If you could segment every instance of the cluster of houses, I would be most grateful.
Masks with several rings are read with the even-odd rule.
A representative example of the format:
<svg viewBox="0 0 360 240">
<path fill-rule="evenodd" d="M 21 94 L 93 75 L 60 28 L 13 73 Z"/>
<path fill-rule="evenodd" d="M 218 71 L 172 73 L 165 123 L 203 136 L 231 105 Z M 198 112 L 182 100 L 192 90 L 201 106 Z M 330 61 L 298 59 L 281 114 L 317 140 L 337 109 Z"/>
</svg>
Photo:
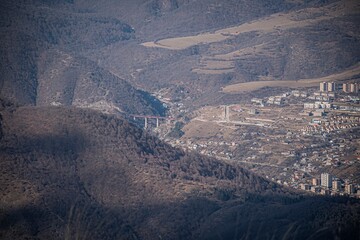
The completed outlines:
<svg viewBox="0 0 360 240">
<path fill-rule="evenodd" d="M 321 178 L 314 178 L 312 179 L 310 184 L 308 183 L 304 183 L 300 184 L 300 188 L 303 190 L 308 191 L 319 194 L 326 195 L 339 196 L 337 195 L 345 196 L 343 195 L 360 198 L 360 195 L 359 186 L 348 181 L 344 181 L 340 179 L 335 177 L 328 173 L 322 173 L 320 177 Z"/>
</svg>

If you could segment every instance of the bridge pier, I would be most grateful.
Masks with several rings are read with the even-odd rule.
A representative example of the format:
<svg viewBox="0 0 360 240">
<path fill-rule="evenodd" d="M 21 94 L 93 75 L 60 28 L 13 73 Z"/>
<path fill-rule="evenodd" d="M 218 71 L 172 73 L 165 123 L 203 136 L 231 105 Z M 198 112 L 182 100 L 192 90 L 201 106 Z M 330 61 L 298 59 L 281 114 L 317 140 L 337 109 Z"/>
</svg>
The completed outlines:
<svg viewBox="0 0 360 240">
<path fill-rule="evenodd" d="M 229 110 L 230 107 L 226 105 L 224 107 L 224 120 L 227 122 L 231 121 L 230 120 L 230 114 L 229 116 L 230 108 Z"/>
<path fill-rule="evenodd" d="M 170 122 L 175 120 L 176 119 L 169 117 L 153 116 L 145 115 L 130 115 L 133 119 L 134 120 L 138 119 L 138 118 L 142 119 L 143 117 L 144 121 L 144 129 L 148 129 L 150 127 L 149 124 L 149 119 L 155 119 L 156 121 L 156 128 L 159 128 L 161 119 L 162 120 L 169 122 L 167 123 L 172 123 Z"/>
<path fill-rule="evenodd" d="M 146 116 L 144 119 L 144 129 L 147 129 L 148 125 L 148 119 Z"/>
</svg>

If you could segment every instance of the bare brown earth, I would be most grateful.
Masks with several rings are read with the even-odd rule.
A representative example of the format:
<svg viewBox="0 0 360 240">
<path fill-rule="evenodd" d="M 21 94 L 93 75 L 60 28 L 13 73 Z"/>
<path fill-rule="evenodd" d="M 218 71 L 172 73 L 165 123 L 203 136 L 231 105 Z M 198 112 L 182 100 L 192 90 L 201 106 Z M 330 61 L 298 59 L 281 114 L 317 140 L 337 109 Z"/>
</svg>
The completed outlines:
<svg viewBox="0 0 360 240">
<path fill-rule="evenodd" d="M 132 112 L 152 114 L 164 114 L 162 107 L 153 104 L 151 96 L 135 91 L 141 89 L 151 92 L 156 92 L 166 88 L 172 91 L 174 98 L 179 98 L 178 89 L 187 89 L 181 97 L 188 106 L 196 105 L 234 103 L 244 97 L 219 92 L 225 85 L 262 80 L 293 80 L 318 78 L 342 72 L 359 62 L 359 34 L 358 16 L 359 4 L 355 1 L 334 1 L 328 2 L 312 0 L 306 2 L 278 0 L 270 3 L 258 0 L 240 2 L 235 0 L 227 0 L 220 3 L 216 0 L 183 1 L 177 0 L 135 0 L 120 4 L 116 1 L 46 1 L 36 0 L 31 4 L 5 0 L 2 4 L 0 30 L 2 34 L 0 84 L 1 95 L 21 104 L 68 105 L 84 106 L 111 112 Z M 116 83 L 128 83 L 135 87 L 133 96 Z M 144 42 L 161 44 L 166 47 L 143 47 Z M 84 94 L 84 84 L 93 85 L 86 90 L 89 94 Z"/>
<path fill-rule="evenodd" d="M 277 13 L 265 18 L 245 23 L 235 27 L 221 29 L 213 32 L 203 33 L 192 36 L 164 39 L 153 42 L 147 42 L 142 44 L 143 46 L 164 48 L 174 50 L 179 50 L 200 44 L 207 44 L 221 42 L 247 32 L 260 32 L 263 34 L 272 32 L 276 32 L 280 34 L 284 31 L 297 28 L 304 28 L 311 25 L 315 25 L 322 21 L 328 20 L 345 14 L 355 14 L 359 12 L 359 5 L 352 1 L 343 1 L 345 2 L 331 4 L 324 7 L 316 8 L 309 8 L 288 13 Z M 197 67 L 192 68 L 192 71 L 198 74 L 224 74 L 236 71 L 235 64 L 235 60 L 260 54 L 273 55 L 271 52 L 264 50 L 268 44 L 263 43 L 250 47 L 243 47 L 231 52 L 220 54 L 211 54 L 202 56 Z M 311 87 L 315 82 L 311 81 L 307 82 L 303 80 L 301 84 L 296 83 L 294 84 L 289 81 L 285 81 L 279 84 L 275 82 L 268 82 L 265 86 L 269 86 L 276 87 L 280 86 Z M 261 83 L 256 83 L 254 86 L 260 85 L 261 87 Z M 246 84 L 241 86 L 246 88 Z M 229 92 L 227 89 L 223 92 Z"/>
<path fill-rule="evenodd" d="M 358 76 L 360 73 L 360 66 L 358 63 L 356 66 L 350 69 L 343 72 L 337 74 L 333 74 L 325 77 L 309 79 L 301 79 L 294 81 L 287 80 L 275 81 L 260 81 L 241 83 L 237 84 L 229 85 L 223 88 L 223 92 L 227 93 L 231 93 L 248 92 L 254 91 L 264 87 L 281 87 L 298 88 L 311 87 L 318 86 L 320 82 L 339 81 L 350 79 L 355 76 Z"/>
<path fill-rule="evenodd" d="M 121 118 L 75 107 L 92 108 L 108 112 L 119 112 L 146 114 L 164 114 L 164 108 L 147 91 L 156 92 L 164 88 L 172 90 L 171 100 L 188 103 L 187 108 L 212 103 L 217 106 L 223 101 L 237 102 L 242 95 L 220 93 L 221 87 L 237 83 L 265 79 L 309 79 L 339 73 L 359 62 L 358 17 L 354 8 L 346 11 L 347 2 L 308 1 L 218 0 L 140 0 L 128 1 L 104 0 L 51 0 L 15 1 L 5 0 L 0 2 L 0 64 L 0 94 L 24 107 L 17 108 L 10 103 L 0 103 L 0 239 L 94 239 L 310 239 L 358 239 L 359 212 L 358 202 L 351 200 L 304 196 L 281 187 L 237 165 L 173 148 Z M 180 40 L 173 47 L 182 46 L 179 50 L 157 47 L 143 47 L 142 42 L 157 42 L 183 36 L 191 36 Z M 290 19 L 287 14 L 298 11 L 297 19 Z M 195 36 L 207 33 L 208 41 L 203 38 Z M 327 16 L 321 12 L 331 6 Z M 219 62 L 214 56 L 230 62 Z M 280 24 L 279 32 L 273 24 Z M 223 55 L 241 50 L 230 56 Z M 301 24 L 294 27 L 298 20 Z"/>
<path fill-rule="evenodd" d="M 343 2 L 338 2 L 324 7 L 316 8 L 309 8 L 304 10 L 287 13 L 280 13 L 274 14 L 268 17 L 242 24 L 241 25 L 228 28 L 221 29 L 214 32 L 203 33 L 193 36 L 180 37 L 164 39 L 153 42 L 142 43 L 143 46 L 150 47 L 156 47 L 177 50 L 183 49 L 200 44 L 205 44 L 223 41 L 233 36 L 252 31 L 270 32 L 275 31 L 280 31 L 292 28 L 304 27 L 310 25 L 315 24 L 321 21 L 330 19 L 345 13 L 358 13 L 359 9 L 359 5 L 354 1 L 345 1 Z"/>
</svg>

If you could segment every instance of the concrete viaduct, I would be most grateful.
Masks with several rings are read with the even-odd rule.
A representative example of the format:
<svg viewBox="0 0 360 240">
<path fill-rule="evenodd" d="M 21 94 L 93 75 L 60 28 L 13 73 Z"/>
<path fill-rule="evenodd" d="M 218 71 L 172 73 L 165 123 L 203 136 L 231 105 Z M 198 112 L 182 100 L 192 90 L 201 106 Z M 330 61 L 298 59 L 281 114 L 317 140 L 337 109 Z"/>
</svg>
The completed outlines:
<svg viewBox="0 0 360 240">
<path fill-rule="evenodd" d="M 160 124 L 160 120 L 167 120 L 169 122 L 176 120 L 175 118 L 169 117 L 154 116 L 148 115 L 130 115 L 135 121 L 138 118 L 143 118 L 144 120 L 144 129 L 147 129 L 148 127 L 148 120 L 151 119 L 156 119 L 156 127 L 158 128 Z"/>
</svg>

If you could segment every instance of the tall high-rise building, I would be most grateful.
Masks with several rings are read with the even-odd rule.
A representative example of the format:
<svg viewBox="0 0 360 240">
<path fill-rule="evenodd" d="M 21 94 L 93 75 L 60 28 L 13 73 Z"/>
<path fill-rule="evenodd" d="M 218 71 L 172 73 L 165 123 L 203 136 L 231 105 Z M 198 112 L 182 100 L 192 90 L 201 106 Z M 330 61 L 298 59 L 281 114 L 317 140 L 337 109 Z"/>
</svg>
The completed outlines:
<svg viewBox="0 0 360 240">
<path fill-rule="evenodd" d="M 352 93 L 358 93 L 359 91 L 359 83 L 344 83 L 342 86 L 342 88 L 343 92 Z"/>
<path fill-rule="evenodd" d="M 328 88 L 327 83 L 328 82 L 321 82 L 320 85 L 320 91 L 322 92 L 326 92 L 327 90 L 327 86 Z"/>
<path fill-rule="evenodd" d="M 355 193 L 355 188 L 353 184 L 351 184 L 347 183 L 345 186 L 345 191 L 347 194 L 351 194 Z"/>
<path fill-rule="evenodd" d="M 331 92 L 335 92 L 336 90 L 336 83 L 334 82 L 328 82 L 327 85 L 327 91 Z"/>
<path fill-rule="evenodd" d="M 347 83 L 343 83 L 342 87 L 343 85 L 343 92 L 350 92 L 350 84 Z"/>
<path fill-rule="evenodd" d="M 312 181 L 312 185 L 315 186 L 321 185 L 320 184 L 320 179 L 316 178 L 313 178 Z"/>
<path fill-rule="evenodd" d="M 350 86 L 350 92 L 353 93 L 358 93 L 359 89 L 359 84 L 355 83 L 351 83 Z"/>
<path fill-rule="evenodd" d="M 321 186 L 328 188 L 331 188 L 332 186 L 332 175 L 328 173 L 322 173 L 321 176 Z"/>
<path fill-rule="evenodd" d="M 341 181 L 337 180 L 334 180 L 332 183 L 332 189 L 338 191 L 342 190 L 341 189 Z"/>
<path fill-rule="evenodd" d="M 320 92 L 336 92 L 337 90 L 337 84 L 334 82 L 321 82 L 320 85 Z"/>
</svg>

